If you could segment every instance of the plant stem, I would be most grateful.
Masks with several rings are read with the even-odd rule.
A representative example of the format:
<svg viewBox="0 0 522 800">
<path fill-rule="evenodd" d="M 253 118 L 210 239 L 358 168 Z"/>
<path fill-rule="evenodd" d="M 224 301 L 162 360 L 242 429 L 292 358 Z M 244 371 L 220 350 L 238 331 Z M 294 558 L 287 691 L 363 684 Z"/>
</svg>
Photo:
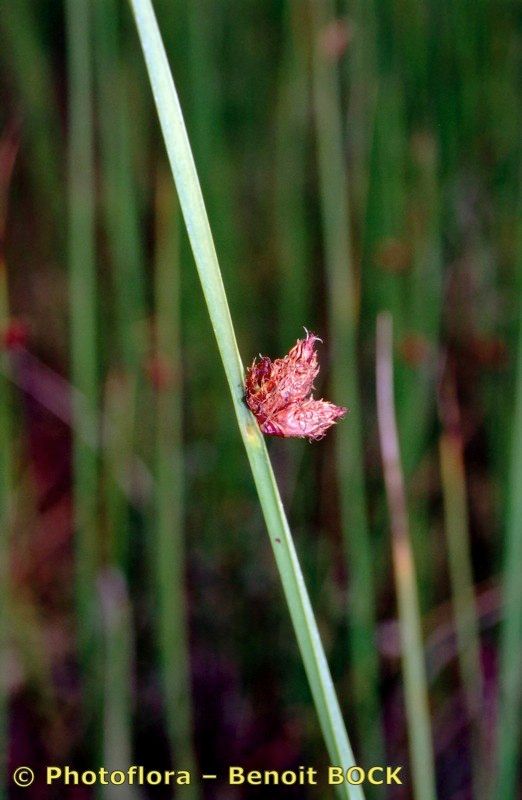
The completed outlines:
<svg viewBox="0 0 522 800">
<path fill-rule="evenodd" d="M 131 136 L 130 132 L 131 118 L 129 106 L 128 89 L 118 13 L 119 5 L 115 0 L 96 0 L 94 8 L 97 78 L 97 110 L 100 123 L 100 133 L 104 222 L 112 269 L 112 284 L 114 288 L 114 311 L 110 309 L 115 319 L 119 362 L 126 371 L 128 380 L 136 384 L 136 374 L 144 351 L 139 323 L 143 321 L 145 314 L 142 266 L 142 243 L 140 239 L 137 189 L 133 178 Z M 132 405 L 127 413 L 133 420 L 134 412 Z M 130 392 L 131 402 L 135 402 L 134 392 Z"/>
<path fill-rule="evenodd" d="M 96 597 L 95 577 L 97 566 L 97 516 L 98 470 L 96 453 L 86 443 L 92 436 L 98 398 L 96 335 L 96 287 L 94 225 L 94 183 L 92 105 L 92 74 L 90 36 L 91 25 L 89 0 L 66 0 L 67 51 L 69 84 L 69 110 L 68 182 L 71 355 L 71 373 L 73 385 L 82 395 L 72 392 L 73 414 L 73 442 L 74 510 L 79 653 L 85 680 L 85 696 L 89 703 L 90 713 L 97 713 L 95 698 L 99 690 L 97 625 L 99 618 Z"/>
<path fill-rule="evenodd" d="M 119 770 L 133 763 L 131 730 L 132 722 L 132 675 L 133 651 L 132 616 L 125 578 L 122 572 L 117 568 L 109 567 L 100 572 L 97 583 L 102 614 L 104 651 L 104 659 L 103 758 L 104 767 L 110 771 Z M 121 795 L 120 787 L 109 784 L 102 787 L 99 795 L 106 800 L 117 800 Z M 125 792 L 129 800 L 137 800 L 140 791 L 134 786 L 127 786 Z"/>
<path fill-rule="evenodd" d="M 284 25 L 285 39 L 279 78 L 275 130 L 274 226 L 276 253 L 278 264 L 278 296 L 280 300 L 278 322 L 278 340 L 281 351 L 285 352 L 310 316 L 309 270 L 311 237 L 307 220 L 306 196 L 309 98 L 308 87 L 306 41 L 300 3 L 293 0 L 286 0 L 284 11 Z"/>
<path fill-rule="evenodd" d="M 129 505 L 118 480 L 124 483 L 130 474 L 129 435 L 129 382 L 119 373 L 108 377 L 105 391 L 103 448 L 102 459 L 105 508 L 105 561 L 107 565 L 96 580 L 102 620 L 103 664 L 103 763 L 109 769 L 120 769 L 122 764 L 132 764 L 132 726 L 133 710 L 132 675 L 134 664 L 134 643 L 132 617 L 125 573 L 127 548 L 121 546 L 127 540 L 130 523 Z M 117 795 L 118 787 L 108 785 L 101 790 L 101 796 L 109 800 Z M 136 797 L 136 787 L 128 787 L 129 797 Z"/>
<path fill-rule="evenodd" d="M 181 206 L 212 324 L 225 370 L 241 435 L 246 449 L 280 575 L 323 733 L 332 763 L 348 767 L 354 764 L 353 756 L 290 531 L 282 505 L 263 437 L 255 420 L 243 402 L 244 374 L 207 215 L 181 110 L 152 6 L 150 0 L 130 0 L 136 21 L 168 154 Z M 339 796 L 359 800 L 364 797 L 361 787 L 342 784 L 339 788 Z"/>
<path fill-rule="evenodd" d="M 415 568 L 410 539 L 403 474 L 401 463 L 395 409 L 393 377 L 393 337 L 392 318 L 389 313 L 380 313 L 377 318 L 376 369 L 377 409 L 380 444 L 391 528 L 391 541 L 398 605 L 404 675 L 404 689 L 411 757 L 414 797 L 418 800 L 435 800 L 436 796 L 434 762 L 429 710 L 428 692 Z"/>
<path fill-rule="evenodd" d="M 367 514 L 364 472 L 364 451 L 358 370 L 357 333 L 358 324 L 356 278 L 351 254 L 350 217 L 348 202 L 348 178 L 344 152 L 339 78 L 335 64 L 321 48 L 321 33 L 327 23 L 334 20 L 334 4 L 327 0 L 311 0 L 313 27 L 313 92 L 318 158 L 321 206 L 328 291 L 328 307 L 333 352 L 332 379 L 335 398 L 350 405 L 349 420 L 335 431 L 336 457 L 340 489 L 342 523 L 345 546 L 350 572 L 350 595 L 349 622 L 351 629 L 351 662 L 356 713 L 365 764 L 382 762 L 384 749 L 379 709 L 379 667 L 375 635 L 376 617 L 372 551 Z"/>
<path fill-rule="evenodd" d="M 457 638 L 457 645 L 461 676 L 469 716 L 474 796 L 478 799 L 486 797 L 487 757 L 482 720 L 484 689 L 480 652 L 480 638 L 474 589 L 470 547 L 469 524 L 467 507 L 464 450 L 460 421 L 460 414 L 454 382 L 448 374 L 444 392 L 441 396 L 440 409 L 444 430 L 439 441 L 440 464 L 452 600 Z"/>
<path fill-rule="evenodd" d="M 113 564 L 128 574 L 131 549 L 131 530 L 129 509 L 115 482 L 128 472 L 137 438 L 136 409 L 138 405 L 143 347 L 143 322 L 146 316 L 142 268 L 142 244 L 140 236 L 137 191 L 132 168 L 131 133 L 128 88 L 119 15 L 120 8 L 117 0 L 96 0 L 93 7 L 97 101 L 97 114 L 100 121 L 100 143 L 103 226 L 106 233 L 110 263 L 110 279 L 113 290 L 108 301 L 108 315 L 114 322 L 116 345 L 116 374 L 107 392 L 107 398 L 115 407 L 112 427 L 116 435 L 112 437 L 113 446 L 106 448 L 110 463 L 106 482 Z"/>
<path fill-rule="evenodd" d="M 182 423 L 182 371 L 179 320 L 179 272 L 180 260 L 178 226 L 175 191 L 168 174 L 163 170 L 158 176 L 156 192 L 156 257 L 155 290 L 156 356 L 160 382 L 164 371 L 164 382 L 156 386 L 156 524 L 155 561 L 158 604 L 158 632 L 167 724 L 174 763 L 195 774 L 196 759 L 193 746 L 193 724 L 190 659 L 185 578 L 184 513 Z M 199 783 L 194 779 L 186 796 L 193 800 L 201 795 Z"/>
</svg>

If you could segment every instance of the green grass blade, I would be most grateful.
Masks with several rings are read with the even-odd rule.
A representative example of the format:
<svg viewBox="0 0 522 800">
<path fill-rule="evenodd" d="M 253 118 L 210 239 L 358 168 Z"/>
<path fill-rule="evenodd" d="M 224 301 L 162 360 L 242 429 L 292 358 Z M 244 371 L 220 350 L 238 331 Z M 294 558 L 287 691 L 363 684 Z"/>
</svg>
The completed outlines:
<svg viewBox="0 0 522 800">
<path fill-rule="evenodd" d="M 196 760 L 193 745 L 193 717 L 185 578 L 183 437 L 182 424 L 182 371 L 179 320 L 179 274 L 180 260 L 178 227 L 175 191 L 169 176 L 164 169 L 158 176 L 156 195 L 156 241 L 155 304 L 157 369 L 165 372 L 165 384 L 159 383 L 156 388 L 156 525 L 155 560 L 158 606 L 158 635 L 167 727 L 174 762 L 195 774 Z M 202 794 L 197 780 L 193 780 L 187 789 L 187 799 L 194 800 Z"/>
<path fill-rule="evenodd" d="M 89 699 L 89 715 L 97 713 L 95 699 L 99 683 L 97 625 L 99 619 L 97 606 L 95 580 L 97 565 L 97 516 L 98 474 L 97 455 L 86 443 L 91 439 L 98 398 L 96 334 L 96 282 L 94 228 L 94 191 L 92 100 L 92 74 L 90 36 L 90 0 L 69 0 L 66 5 L 67 60 L 69 83 L 69 107 L 68 182 L 71 355 L 71 370 L 72 384 L 80 393 L 73 392 L 73 440 L 74 510 L 79 651 L 86 683 L 85 697 Z"/>
<path fill-rule="evenodd" d="M 131 0 L 162 129 L 184 217 L 212 324 L 225 370 L 241 435 L 246 449 L 305 667 L 324 736 L 332 763 L 348 767 L 354 764 L 354 760 L 292 538 L 277 488 L 263 437 L 255 421 L 242 401 L 244 375 L 209 223 L 177 95 L 150 0 Z M 361 787 L 344 784 L 340 788 L 340 796 L 361 800 L 363 793 Z"/>
<path fill-rule="evenodd" d="M 108 301 L 108 316 L 115 321 L 116 367 L 121 383 L 120 392 L 116 389 L 107 393 L 107 397 L 118 403 L 113 426 L 117 433 L 112 451 L 108 448 L 109 459 L 113 454 L 114 475 L 123 476 L 131 461 L 133 449 L 138 443 L 136 411 L 139 400 L 140 379 L 144 345 L 144 320 L 146 316 L 143 270 L 143 251 L 139 228 L 139 211 L 136 182 L 133 171 L 128 79 L 124 57 L 119 3 L 114 0 L 98 0 L 94 4 L 94 57 L 96 69 L 96 110 L 100 125 L 100 148 L 103 225 L 106 234 L 110 264 L 110 283 L 113 290 Z M 122 495 L 109 478 L 107 482 L 113 511 L 119 518 L 113 515 L 111 521 L 114 563 L 128 573 L 131 549 L 129 513 Z M 134 130 L 143 125 L 141 115 L 134 114 Z"/>
<path fill-rule="evenodd" d="M 345 61 L 348 93 L 347 125 L 350 137 L 351 185 L 351 195 L 355 228 L 360 231 L 363 227 L 367 199 L 369 176 L 369 162 L 378 90 L 377 57 L 377 38 L 375 0 L 343 0 L 342 10 L 351 20 L 358 33 L 350 43 Z"/>
<path fill-rule="evenodd" d="M 122 546 L 128 536 L 130 517 L 127 500 L 119 482 L 124 482 L 132 459 L 129 450 L 129 383 L 118 374 L 108 376 L 105 392 L 103 444 L 102 456 L 104 511 L 104 540 L 107 567 L 96 577 L 102 621 L 103 662 L 103 762 L 107 769 L 119 769 L 126 764 L 132 764 L 132 741 L 134 642 L 132 618 L 125 574 L 127 548 Z M 107 786 L 101 792 L 101 797 L 110 798 L 117 794 L 117 786 Z M 136 790 L 130 786 L 128 790 L 131 798 L 136 795 Z"/>
<path fill-rule="evenodd" d="M 280 72 L 276 112 L 275 133 L 274 232 L 276 255 L 278 262 L 278 298 L 280 302 L 278 321 L 279 341 L 281 352 L 285 352 L 310 318 L 311 304 L 309 271 L 311 242 L 307 213 L 306 185 L 308 168 L 307 153 L 309 142 L 309 103 L 306 42 L 303 29 L 304 23 L 298 3 L 286 0 L 284 25 L 285 41 Z"/>
<path fill-rule="evenodd" d="M 310 0 L 313 17 L 313 92 L 322 218 L 328 294 L 328 309 L 333 351 L 332 368 L 333 396 L 350 406 L 350 416 L 347 423 L 336 429 L 336 459 L 340 490 L 342 525 L 346 551 L 350 567 L 350 595 L 349 620 L 351 639 L 351 662 L 356 713 L 365 765 L 382 761 L 384 749 L 379 710 L 379 668 L 376 644 L 376 616 L 373 568 L 373 557 L 368 524 L 364 472 L 364 449 L 358 368 L 357 335 L 358 324 L 356 279 L 352 258 L 347 166 L 345 162 L 339 77 L 335 63 L 321 47 L 321 33 L 325 25 L 334 20 L 334 3 L 319 0 Z"/>
<path fill-rule="evenodd" d="M 435 577 L 433 568 L 436 544 L 430 530 L 429 498 L 426 493 L 413 491 L 414 479 L 429 444 L 429 435 L 435 421 L 435 385 L 437 377 L 444 271 L 442 240 L 440 233 L 440 187 L 438 181 L 439 163 L 436 142 L 430 134 L 423 132 L 412 137 L 409 162 L 410 180 L 408 184 L 409 198 L 408 230 L 407 239 L 411 248 L 411 266 L 404 278 L 406 282 L 404 289 L 404 328 L 402 336 L 402 359 L 397 371 L 397 382 L 401 387 L 401 399 L 397 409 L 401 443 L 401 457 L 407 484 L 409 510 L 421 605 L 422 610 L 428 609 L 434 600 Z M 417 343 L 423 355 L 415 362 L 405 358 L 408 342 Z"/>
<path fill-rule="evenodd" d="M 129 476 L 132 472 L 133 455 L 132 451 L 134 414 L 135 396 L 135 384 L 117 369 L 107 374 L 104 390 L 102 463 L 103 475 L 103 498 L 107 532 L 105 539 L 106 562 L 126 572 L 129 566 L 129 561 L 131 517 L 128 501 L 123 487 L 129 484 Z"/>
<path fill-rule="evenodd" d="M 402 364 L 400 374 L 402 400 L 398 411 L 403 467 L 408 480 L 418 466 L 426 447 L 429 431 L 433 425 L 436 412 L 434 399 L 441 320 L 444 268 L 442 244 L 440 233 L 440 187 L 438 183 L 438 158 L 436 142 L 430 134 L 422 133 L 413 137 L 410 149 L 409 168 L 411 172 L 411 180 L 408 186 L 410 209 L 407 236 L 411 249 L 411 266 L 406 277 L 407 283 L 404 294 L 406 300 L 404 333 L 427 350 L 426 355 L 418 364 Z"/>
<path fill-rule="evenodd" d="M 132 613 L 124 576 L 118 569 L 108 567 L 100 573 L 97 582 L 101 608 L 103 639 L 103 667 L 104 671 L 103 690 L 104 694 L 103 711 L 103 765 L 109 772 L 124 769 L 133 763 L 131 729 L 132 731 L 133 647 Z M 121 788 L 110 783 L 99 790 L 99 795 L 105 800 L 117 800 L 121 795 Z M 127 786 L 125 790 L 126 797 L 130 800 L 136 800 L 141 796 L 136 786 Z"/>
<path fill-rule="evenodd" d="M 429 709 L 427 680 L 423 647 L 416 574 L 410 539 L 403 474 L 400 457 L 399 440 L 396 420 L 393 378 L 393 347 L 392 316 L 387 313 L 380 313 L 377 319 L 376 375 L 378 426 L 391 528 L 392 548 L 397 595 L 404 675 L 404 689 L 412 768 L 413 793 L 416 800 L 436 800 L 434 761 Z"/>
<path fill-rule="evenodd" d="M 457 639 L 457 645 L 460 670 L 470 725 L 474 795 L 477 800 L 486 797 L 486 754 L 482 726 L 483 700 L 483 679 L 480 655 L 480 638 L 474 589 L 470 547 L 469 524 L 467 508 L 466 485 L 462 436 L 458 428 L 448 426 L 439 439 L 439 451 L 446 535 L 452 599 Z"/>
<path fill-rule="evenodd" d="M 112 269 L 111 279 L 114 290 L 114 315 L 119 362 L 125 370 L 129 381 L 136 381 L 136 375 L 143 353 L 142 331 L 145 314 L 144 283 L 142 272 L 142 243 L 140 238 L 137 190 L 133 176 L 131 124 L 136 128 L 142 121 L 138 113 L 131 118 L 129 99 L 129 89 L 119 19 L 119 4 L 114 0 L 98 0 L 94 5 L 94 19 L 97 101 L 97 112 L 100 123 L 100 150 L 102 169 L 102 194 L 103 218 Z M 132 405 L 127 413 L 133 417 Z"/>
</svg>

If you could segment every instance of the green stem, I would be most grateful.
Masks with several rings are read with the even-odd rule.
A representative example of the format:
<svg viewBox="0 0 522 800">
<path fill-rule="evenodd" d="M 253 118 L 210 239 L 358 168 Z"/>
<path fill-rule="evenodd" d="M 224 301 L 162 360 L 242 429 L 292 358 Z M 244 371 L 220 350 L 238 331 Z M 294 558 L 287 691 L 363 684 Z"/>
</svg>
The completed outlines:
<svg viewBox="0 0 522 800">
<path fill-rule="evenodd" d="M 193 717 L 191 699 L 190 660 L 185 579 L 185 563 L 183 483 L 184 478 L 182 438 L 182 371 L 179 320 L 179 267 L 180 263 L 177 213 L 174 187 L 167 173 L 162 171 L 158 178 L 156 197 L 156 267 L 155 280 L 156 348 L 157 370 L 164 375 L 164 381 L 157 385 L 156 408 L 156 562 L 156 577 L 159 613 L 158 628 L 167 725 L 172 751 L 173 762 L 195 774 L 196 759 L 193 746 Z M 199 782 L 194 780 L 187 789 L 187 799 L 194 800 L 201 795 Z"/>
<path fill-rule="evenodd" d="M 348 178 L 344 152 L 339 78 L 335 64 L 320 48 L 320 35 L 324 25 L 334 19 L 334 5 L 328 0 L 310 0 L 313 16 L 313 93 L 319 168 L 319 176 L 332 346 L 332 378 L 334 397 L 350 405 L 350 418 L 336 430 L 336 457 L 340 488 L 342 524 L 346 552 L 350 567 L 350 597 L 349 620 L 351 628 L 351 657 L 355 703 L 365 764 L 380 763 L 384 750 L 379 704 L 379 667 L 376 643 L 376 615 L 372 549 L 369 531 L 364 473 L 364 450 L 359 382 L 358 377 L 356 277 L 354 273 L 348 200 Z"/>
<path fill-rule="evenodd" d="M 97 585 L 103 624 L 103 762 L 107 769 L 120 769 L 121 765 L 132 764 L 132 714 L 133 710 L 132 679 L 134 660 L 134 647 L 132 617 L 125 575 L 127 548 L 122 546 L 129 538 L 130 516 L 127 500 L 118 480 L 124 483 L 129 473 L 131 459 L 129 451 L 129 383 L 118 374 L 108 376 L 105 393 L 103 454 L 103 477 L 105 508 L 105 524 L 106 568 L 98 578 Z M 117 796 L 118 787 L 108 785 L 100 789 L 100 795 L 107 800 Z M 134 787 L 128 787 L 129 797 L 136 797 L 136 791 Z"/>
<path fill-rule="evenodd" d="M 247 453 L 283 586 L 323 733 L 332 763 L 348 767 L 355 764 L 324 652 L 286 517 L 282 505 L 263 437 L 255 420 L 243 402 L 244 374 L 207 215 L 181 110 L 152 6 L 150 0 L 130 0 L 135 17 L 163 133 L 189 237 L 229 386 L 240 431 Z M 342 784 L 339 796 L 359 800 L 364 797 L 361 787 Z"/>
<path fill-rule="evenodd" d="M 460 426 L 460 414 L 453 380 L 448 377 L 448 390 L 441 398 L 441 416 L 445 429 L 439 440 L 439 452 L 445 523 L 452 601 L 457 639 L 457 646 L 461 677 L 469 716 L 474 797 L 478 800 L 487 796 L 487 757 L 482 719 L 484 687 L 480 653 L 480 638 L 472 570 L 464 456 L 464 446 Z"/>
<path fill-rule="evenodd" d="M 97 71 L 97 109 L 100 122 L 101 146 L 103 217 L 112 269 L 112 283 L 114 290 L 114 305 L 119 363 L 125 368 L 128 380 L 135 382 L 143 351 L 141 329 L 145 313 L 142 267 L 142 244 L 140 239 L 137 188 L 133 179 L 131 134 L 130 129 L 132 124 L 129 106 L 128 89 L 118 15 L 118 3 L 114 0 L 96 0 L 94 5 L 95 37 L 95 52 Z M 131 405 L 127 415 L 134 419 L 134 409 Z M 136 403 L 135 392 L 130 394 L 131 403 Z"/>
<path fill-rule="evenodd" d="M 104 653 L 104 672 L 103 689 L 104 693 L 103 714 L 103 765 L 108 771 L 120 770 L 133 763 L 131 730 L 132 722 L 132 657 L 133 651 L 132 616 L 125 578 L 122 572 L 116 568 L 109 567 L 102 571 L 98 579 L 98 588 L 102 613 Z M 117 800 L 121 795 L 121 787 L 109 784 L 100 787 L 99 794 L 105 800 Z M 139 796 L 138 789 L 134 786 L 127 786 L 125 792 L 127 799 L 136 800 Z"/>
<path fill-rule="evenodd" d="M 69 125 L 68 176 L 71 361 L 72 384 L 80 393 L 73 392 L 73 442 L 74 508 L 79 651 L 85 679 L 85 697 L 89 698 L 90 708 L 96 709 L 92 699 L 98 685 L 97 632 L 98 612 L 96 599 L 95 578 L 97 566 L 97 513 L 98 469 L 96 453 L 85 443 L 90 440 L 95 423 L 98 392 L 96 340 L 96 287 L 94 225 L 94 183 L 92 105 L 92 72 L 90 39 L 90 0 L 66 0 L 68 74 L 69 78 Z"/>
<path fill-rule="evenodd" d="M 307 221 L 306 195 L 309 99 L 308 87 L 306 41 L 300 4 L 291 0 L 287 0 L 285 7 L 285 42 L 279 81 L 276 113 L 275 150 L 274 219 L 276 255 L 278 263 L 279 292 L 280 303 L 278 321 L 280 351 L 285 352 L 310 318 L 309 268 L 310 256 L 310 233 Z"/>
</svg>

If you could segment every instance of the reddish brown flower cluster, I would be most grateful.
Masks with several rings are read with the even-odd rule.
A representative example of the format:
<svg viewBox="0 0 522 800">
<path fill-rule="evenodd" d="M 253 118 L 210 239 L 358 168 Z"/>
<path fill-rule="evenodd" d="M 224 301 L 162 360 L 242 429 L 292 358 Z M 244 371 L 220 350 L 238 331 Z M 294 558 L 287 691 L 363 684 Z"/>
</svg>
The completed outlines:
<svg viewBox="0 0 522 800">
<path fill-rule="evenodd" d="M 319 371 L 314 343 L 321 340 L 312 333 L 306 332 L 306 338 L 298 341 L 285 357 L 272 361 L 269 357 L 261 356 L 259 362 L 255 359 L 247 371 L 245 401 L 257 420 L 263 433 L 286 438 L 290 437 L 307 438 L 311 441 L 321 439 L 334 423 L 345 415 L 347 409 L 326 401 L 314 399 L 312 395 L 314 381 Z"/>
</svg>

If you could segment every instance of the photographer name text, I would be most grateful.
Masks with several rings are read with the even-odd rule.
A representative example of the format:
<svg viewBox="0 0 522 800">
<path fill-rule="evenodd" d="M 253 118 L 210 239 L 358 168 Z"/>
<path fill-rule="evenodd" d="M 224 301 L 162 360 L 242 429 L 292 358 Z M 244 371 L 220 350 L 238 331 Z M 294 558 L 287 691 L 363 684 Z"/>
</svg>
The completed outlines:
<svg viewBox="0 0 522 800">
<path fill-rule="evenodd" d="M 196 776 L 187 770 L 156 770 L 147 768 L 141 765 L 133 765 L 124 770 L 109 770 L 102 767 L 98 769 L 79 771 L 66 766 L 46 766 L 45 771 L 45 784 L 50 785 L 140 785 L 176 785 L 180 786 L 188 785 L 200 780 L 225 782 L 232 786 L 246 785 L 256 787 L 273 785 L 290 786 L 316 785 L 323 783 L 330 785 L 348 784 L 355 785 L 363 784 L 382 785 L 402 784 L 402 766 L 373 766 L 366 768 L 358 766 L 345 767 L 332 765 L 320 770 L 311 766 L 301 766 L 291 770 L 260 770 L 246 769 L 241 766 L 230 766 L 220 774 L 203 773 Z M 13 774 L 13 780 L 19 786 L 30 786 L 36 778 L 35 771 L 28 767 L 18 767 Z"/>
</svg>

